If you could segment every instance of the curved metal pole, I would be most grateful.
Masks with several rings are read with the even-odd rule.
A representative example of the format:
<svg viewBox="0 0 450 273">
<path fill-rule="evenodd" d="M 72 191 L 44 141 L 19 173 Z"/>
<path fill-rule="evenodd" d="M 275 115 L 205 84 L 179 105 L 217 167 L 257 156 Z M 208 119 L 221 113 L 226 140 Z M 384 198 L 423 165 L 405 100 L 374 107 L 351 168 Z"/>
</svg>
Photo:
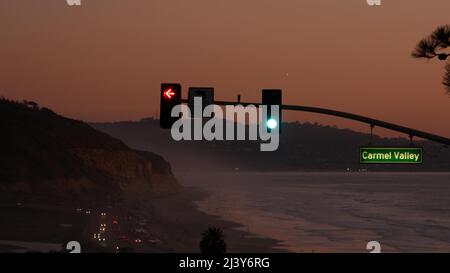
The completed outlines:
<svg viewBox="0 0 450 273">
<path fill-rule="evenodd" d="M 335 116 L 358 121 L 372 125 L 408 134 L 409 136 L 413 136 L 422 138 L 430 140 L 447 145 L 450 145 L 450 139 L 448 138 L 433 134 L 422 131 L 399 125 L 363 116 L 350 113 L 344 112 L 328 109 L 315 107 L 302 106 L 290 105 L 282 105 L 281 108 L 285 110 L 289 110 L 311 112 Z"/>
<path fill-rule="evenodd" d="M 309 112 L 340 117 L 361 122 L 368 124 L 372 126 L 376 126 L 404 133 L 408 135 L 430 140 L 436 142 L 449 146 L 450 144 L 450 139 L 445 137 L 429 133 L 422 131 L 399 125 L 375 119 L 360 115 L 339 111 L 323 108 L 306 106 L 292 105 L 281 105 L 281 109 L 286 110 Z M 262 103 L 253 103 L 220 101 L 215 101 L 214 104 L 219 105 L 235 105 L 239 104 L 244 106 L 251 105 L 259 106 Z M 182 102 L 187 102 L 187 100 L 182 100 Z"/>
</svg>

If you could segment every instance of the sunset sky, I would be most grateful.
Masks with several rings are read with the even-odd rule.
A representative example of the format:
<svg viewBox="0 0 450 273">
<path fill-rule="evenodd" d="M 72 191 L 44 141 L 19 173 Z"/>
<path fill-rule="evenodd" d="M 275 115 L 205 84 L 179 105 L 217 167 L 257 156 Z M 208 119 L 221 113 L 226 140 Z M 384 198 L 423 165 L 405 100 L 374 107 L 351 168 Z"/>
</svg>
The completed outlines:
<svg viewBox="0 0 450 273">
<path fill-rule="evenodd" d="M 441 83 L 444 72 L 444 63 L 436 60 L 427 61 L 411 59 L 411 53 L 417 42 L 439 26 L 450 23 L 450 0 L 383 0 L 381 7 L 369 7 L 365 0 L 82 0 L 82 7 L 68 7 L 64 0 L 0 0 L 0 95 L 15 99 L 33 100 L 66 116 L 87 121 L 135 120 L 155 115 L 159 108 L 159 90 L 161 82 L 181 82 L 187 96 L 187 86 L 215 86 L 215 98 L 222 100 L 233 100 L 241 93 L 243 101 L 260 101 L 262 88 L 282 88 L 284 103 L 324 107 L 360 114 L 450 137 L 450 99 Z M 355 122 L 313 114 L 285 112 L 284 118 L 288 120 L 310 121 L 367 131 L 367 126 Z M 391 135 L 387 131 L 375 130 L 378 134 Z"/>
</svg>

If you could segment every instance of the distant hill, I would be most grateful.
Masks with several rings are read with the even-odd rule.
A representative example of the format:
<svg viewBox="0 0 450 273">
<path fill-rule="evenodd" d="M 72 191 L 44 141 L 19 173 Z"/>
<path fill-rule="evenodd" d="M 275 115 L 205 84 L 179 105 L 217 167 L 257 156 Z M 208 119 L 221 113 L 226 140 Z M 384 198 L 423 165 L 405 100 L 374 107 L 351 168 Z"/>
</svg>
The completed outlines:
<svg viewBox="0 0 450 273">
<path fill-rule="evenodd" d="M 22 192 L 77 196 L 88 198 L 118 197 L 126 193 L 151 193 L 177 189 L 177 184 L 172 175 L 171 166 L 162 157 L 150 152 L 142 152 L 131 149 L 121 141 L 95 129 L 83 122 L 63 117 L 46 108 L 41 108 L 34 102 L 16 102 L 1 98 L 0 106 L 0 191 Z"/>
<path fill-rule="evenodd" d="M 284 123 L 279 148 L 276 152 L 260 152 L 258 142 L 246 141 L 183 141 L 177 142 L 172 140 L 169 130 L 159 129 L 159 120 L 151 119 L 144 119 L 138 122 L 95 123 L 91 126 L 122 140 L 131 147 L 137 149 L 154 151 L 162 155 L 170 161 L 175 170 L 184 171 L 233 170 L 238 169 L 244 171 L 343 171 L 349 169 L 353 171 L 364 169 L 382 171 L 450 171 L 450 149 L 441 145 L 426 141 L 415 141 L 414 145 L 424 147 L 424 163 L 420 165 L 359 165 L 359 147 L 369 145 L 370 135 L 353 131 L 348 129 L 341 129 L 334 127 L 308 123 Z M 376 146 L 410 146 L 409 140 L 402 138 L 384 138 L 375 135 L 371 143 Z"/>
</svg>

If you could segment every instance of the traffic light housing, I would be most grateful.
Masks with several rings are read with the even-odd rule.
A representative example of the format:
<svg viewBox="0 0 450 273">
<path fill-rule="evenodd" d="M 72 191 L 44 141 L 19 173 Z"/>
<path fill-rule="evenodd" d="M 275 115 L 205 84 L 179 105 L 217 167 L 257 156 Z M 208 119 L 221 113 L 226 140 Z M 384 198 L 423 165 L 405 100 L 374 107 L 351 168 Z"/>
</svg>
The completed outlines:
<svg viewBox="0 0 450 273">
<path fill-rule="evenodd" d="M 194 98 L 197 97 L 201 97 L 202 99 L 202 111 L 208 106 L 214 104 L 214 88 L 210 87 L 189 87 L 188 94 L 188 103 L 192 116 L 194 113 Z"/>
<path fill-rule="evenodd" d="M 269 132 L 277 127 L 279 128 L 279 132 L 281 132 L 282 116 L 281 105 L 282 107 L 282 90 L 278 89 L 266 89 L 262 90 L 262 104 L 267 106 L 266 126 L 267 126 Z M 272 118 L 272 107 L 270 107 L 274 105 L 278 105 L 279 109 L 278 120 L 274 118 Z"/>
<path fill-rule="evenodd" d="M 181 104 L 181 85 L 176 83 L 161 83 L 161 91 L 160 114 L 160 128 L 171 128 L 174 122 L 180 118 L 178 117 L 171 117 L 171 113 L 174 106 Z"/>
</svg>

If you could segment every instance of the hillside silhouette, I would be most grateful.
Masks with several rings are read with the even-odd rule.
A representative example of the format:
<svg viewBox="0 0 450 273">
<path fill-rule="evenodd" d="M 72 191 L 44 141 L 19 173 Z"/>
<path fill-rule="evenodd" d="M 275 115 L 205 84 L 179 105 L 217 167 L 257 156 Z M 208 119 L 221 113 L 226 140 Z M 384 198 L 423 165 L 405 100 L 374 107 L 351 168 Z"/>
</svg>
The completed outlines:
<svg viewBox="0 0 450 273">
<path fill-rule="evenodd" d="M 121 140 L 131 147 L 137 149 L 154 151 L 162 155 L 170 161 L 175 170 L 184 171 L 234 170 L 249 171 L 344 171 L 348 170 L 353 171 L 363 170 L 392 171 L 450 171 L 450 149 L 440 144 L 436 144 L 428 141 L 414 141 L 413 145 L 424 148 L 424 163 L 420 165 L 359 165 L 359 148 L 367 145 L 371 142 L 373 146 L 396 146 L 406 147 L 410 146 L 409 140 L 402 138 L 385 138 L 374 135 L 371 140 L 370 134 L 356 132 L 349 129 L 340 129 L 335 127 L 309 123 L 284 123 L 278 151 L 272 152 L 260 152 L 259 141 L 173 141 L 169 130 L 160 129 L 158 120 L 149 118 L 136 122 L 97 123 L 92 126 Z"/>
<path fill-rule="evenodd" d="M 0 151 L 0 191 L 11 192 L 45 193 L 55 195 L 69 195 L 73 197 L 102 198 L 106 196 L 119 196 L 127 192 L 154 192 L 177 189 L 177 184 L 172 175 L 170 164 L 161 157 L 151 152 L 142 152 L 131 149 L 122 142 L 94 129 L 90 126 L 83 122 L 63 117 L 46 108 L 41 108 L 34 102 L 18 102 L 1 98 L 0 103 Z"/>
</svg>

